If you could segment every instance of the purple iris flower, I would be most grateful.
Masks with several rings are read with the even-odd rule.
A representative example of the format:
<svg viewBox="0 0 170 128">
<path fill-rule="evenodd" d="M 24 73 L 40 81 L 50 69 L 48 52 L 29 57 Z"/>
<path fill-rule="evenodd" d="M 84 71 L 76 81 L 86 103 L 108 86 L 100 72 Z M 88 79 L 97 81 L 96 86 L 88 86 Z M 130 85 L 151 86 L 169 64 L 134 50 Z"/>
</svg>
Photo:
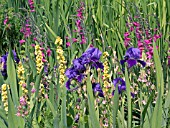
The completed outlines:
<svg viewBox="0 0 170 128">
<path fill-rule="evenodd" d="M 126 90 L 126 84 L 124 80 L 121 78 L 119 77 L 115 79 L 114 78 L 113 83 L 115 87 L 118 86 L 118 93 L 120 94 L 124 91 Z M 133 92 L 132 93 L 131 91 L 131 95 L 134 99 L 135 95 Z M 112 93 L 113 96 L 114 94 L 115 89 Z"/>
<path fill-rule="evenodd" d="M 125 89 L 126 91 L 126 85 L 125 81 L 121 78 L 117 77 L 119 78 L 114 79 L 113 82 L 113 83 L 115 87 L 118 86 L 118 91 L 120 95 Z M 113 96 L 114 94 L 114 90 L 112 94 Z"/>
<path fill-rule="evenodd" d="M 128 68 L 130 68 L 137 64 L 138 61 L 144 68 L 146 66 L 146 62 L 145 62 L 141 60 L 140 59 L 140 54 L 141 56 L 140 51 L 138 48 L 134 48 L 132 47 L 130 48 L 126 51 L 125 57 L 124 55 L 124 60 L 122 60 L 119 62 L 123 65 L 126 61 L 128 64 Z"/>
<path fill-rule="evenodd" d="M 77 73 L 74 69 L 74 67 L 70 67 L 72 68 L 68 68 L 65 73 L 66 76 L 70 79 L 74 78 L 75 76 L 76 78 Z"/>
<path fill-rule="evenodd" d="M 104 95 L 101 87 L 99 83 L 93 83 L 92 86 L 92 88 L 95 94 L 97 93 L 99 95 L 97 96 L 104 97 Z"/>
<path fill-rule="evenodd" d="M 73 60 L 73 65 L 72 67 L 67 69 L 65 73 L 65 74 L 68 78 L 68 81 L 66 83 L 66 87 L 69 91 L 71 88 L 70 89 L 71 83 L 71 81 L 74 80 L 80 83 L 81 83 L 85 76 L 84 72 L 86 71 L 86 65 L 90 64 L 92 67 L 99 68 L 103 69 L 103 64 L 99 62 L 100 57 L 102 54 L 102 52 L 98 50 L 99 49 L 93 47 L 93 48 L 91 47 L 83 53 L 81 57 Z"/>
<path fill-rule="evenodd" d="M 8 53 L 6 53 L 6 54 L 1 56 L 0 58 L 0 62 L 1 68 L 0 70 L 3 76 L 7 76 L 7 61 Z M 15 51 L 14 50 L 12 51 L 14 58 L 15 62 L 18 63 L 19 63 L 19 60 Z"/>
<path fill-rule="evenodd" d="M 81 83 L 85 75 L 83 73 L 81 69 L 81 72 L 78 70 L 74 68 L 74 66 L 66 70 L 65 75 L 69 78 L 67 82 L 66 83 L 66 87 L 69 91 L 71 89 L 70 86 L 71 86 L 71 82 L 72 80 L 76 80 L 77 82 Z"/>
<path fill-rule="evenodd" d="M 16 52 L 13 50 L 12 49 L 13 56 L 16 63 L 19 63 L 20 60 L 19 59 L 17 56 Z"/>
<path fill-rule="evenodd" d="M 102 63 L 99 62 L 100 56 L 101 58 L 102 53 L 99 49 L 92 47 L 91 47 L 83 53 L 81 57 L 82 61 L 82 64 L 87 64 L 92 63 L 92 66 L 96 68 L 100 68 L 103 69 L 103 67 Z"/>
<path fill-rule="evenodd" d="M 7 54 L 0 57 L 0 58 L 1 72 L 3 76 L 7 76 Z"/>
<path fill-rule="evenodd" d="M 73 65 L 76 70 L 80 70 L 84 71 L 85 69 L 85 67 L 82 63 L 82 59 L 80 58 L 76 59 L 73 60 Z"/>
</svg>

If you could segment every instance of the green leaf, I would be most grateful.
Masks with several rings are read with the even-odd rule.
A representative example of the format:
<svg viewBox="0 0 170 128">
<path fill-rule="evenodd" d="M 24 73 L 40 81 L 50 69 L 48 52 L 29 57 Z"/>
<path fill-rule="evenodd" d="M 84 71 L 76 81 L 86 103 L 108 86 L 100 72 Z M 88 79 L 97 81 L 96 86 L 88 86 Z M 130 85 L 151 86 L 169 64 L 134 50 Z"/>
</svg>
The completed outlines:
<svg viewBox="0 0 170 128">
<path fill-rule="evenodd" d="M 22 117 L 18 117 L 16 116 L 16 112 L 14 104 L 12 101 L 11 96 L 9 92 L 10 91 L 6 91 L 8 92 L 8 127 L 11 128 L 20 128 L 18 127 L 23 128 L 24 126 L 24 119 L 23 121 Z"/>
<path fill-rule="evenodd" d="M 16 72 L 13 59 L 12 58 L 12 53 L 11 46 L 9 49 L 9 53 L 7 59 L 7 69 L 8 79 L 10 86 L 12 94 L 12 98 L 13 100 L 15 105 L 18 106 L 19 105 L 18 101 L 18 97 L 17 84 L 16 76 Z"/>
<path fill-rule="evenodd" d="M 57 111 L 56 113 L 55 109 L 49 99 L 46 99 L 48 107 L 48 109 L 49 107 L 52 113 L 54 118 L 57 116 Z"/>
<path fill-rule="evenodd" d="M 162 96 L 161 87 L 158 93 L 158 98 L 156 102 L 156 105 L 153 112 L 151 120 L 151 128 L 161 128 L 162 120 Z"/>
<path fill-rule="evenodd" d="M 0 74 L 0 87 L 3 83 L 4 85 L 4 79 L 1 73 Z"/>
<path fill-rule="evenodd" d="M 7 118 L 5 110 L 4 111 L 1 107 L 0 112 L 0 116 L 7 124 Z"/>
<path fill-rule="evenodd" d="M 37 73 L 36 66 L 36 65 L 30 56 L 30 53 L 27 53 L 29 59 L 29 63 L 31 70 L 33 73 L 33 77 L 35 77 Z"/>
<path fill-rule="evenodd" d="M 119 106 L 119 99 L 118 86 L 116 86 L 116 89 L 114 93 L 114 97 L 112 98 L 114 105 L 112 106 L 113 108 L 113 128 L 116 128 L 116 119 Z"/>
<path fill-rule="evenodd" d="M 88 101 L 89 115 L 91 121 L 88 122 L 91 122 L 92 128 L 100 128 L 100 124 L 98 118 L 96 114 L 95 106 L 94 103 L 95 99 L 94 99 L 92 87 L 90 79 L 90 75 L 88 73 L 87 84 L 87 89 Z M 90 124 L 89 125 L 90 127 Z"/>
<path fill-rule="evenodd" d="M 57 36 L 53 30 L 45 23 L 45 25 L 48 30 L 53 36 L 55 39 Z"/>
<path fill-rule="evenodd" d="M 7 128 L 7 127 L 2 119 L 0 117 L 0 127 L 3 128 Z"/>
<path fill-rule="evenodd" d="M 153 44 L 154 50 L 154 54 L 153 54 L 156 70 L 156 76 L 157 86 L 158 94 L 158 98 L 156 102 L 156 107 L 155 105 L 154 111 L 152 115 L 151 122 L 151 127 L 154 128 L 161 128 L 162 118 L 162 96 L 164 91 L 164 87 L 163 74 L 162 69 L 161 62 L 159 58 L 158 52 L 156 48 L 156 44 L 154 42 Z M 160 120 L 157 120 L 158 119 Z"/>
<path fill-rule="evenodd" d="M 143 126 L 146 113 L 147 113 L 147 108 L 148 110 L 149 105 L 151 102 L 153 98 L 154 94 L 154 93 L 153 91 L 149 98 L 147 103 L 142 113 L 142 126 Z"/>
<path fill-rule="evenodd" d="M 167 124 L 169 116 L 168 114 L 170 113 L 168 113 L 170 109 L 170 91 L 169 91 L 166 98 L 165 97 L 164 111 L 163 115 L 164 115 L 163 123 L 163 127 L 167 127 L 166 126 L 168 123 Z"/>
<path fill-rule="evenodd" d="M 62 91 L 62 96 L 61 101 L 62 99 L 61 110 L 61 120 L 62 118 L 61 123 L 61 127 L 63 128 L 67 128 L 67 120 L 66 107 L 66 97 L 67 91 L 65 86 L 63 86 Z M 58 86 L 59 86 L 59 85 L 58 84 Z"/>
<path fill-rule="evenodd" d="M 155 64 L 154 62 L 156 70 L 156 77 L 157 85 L 157 89 L 158 91 L 160 87 L 161 89 L 162 95 L 164 91 L 164 87 L 163 74 L 162 69 L 161 62 L 159 58 L 158 52 L 156 48 L 156 44 L 154 43 L 153 44 L 154 52 L 153 55 Z"/>
<path fill-rule="evenodd" d="M 128 128 L 131 128 L 132 118 L 132 111 L 131 98 L 130 85 L 128 74 L 127 67 L 125 67 L 125 76 L 126 88 L 127 94 L 128 108 Z"/>
<path fill-rule="evenodd" d="M 73 122 L 73 118 L 72 118 L 69 116 L 67 116 L 67 126 L 70 127 L 72 126 Z"/>
</svg>

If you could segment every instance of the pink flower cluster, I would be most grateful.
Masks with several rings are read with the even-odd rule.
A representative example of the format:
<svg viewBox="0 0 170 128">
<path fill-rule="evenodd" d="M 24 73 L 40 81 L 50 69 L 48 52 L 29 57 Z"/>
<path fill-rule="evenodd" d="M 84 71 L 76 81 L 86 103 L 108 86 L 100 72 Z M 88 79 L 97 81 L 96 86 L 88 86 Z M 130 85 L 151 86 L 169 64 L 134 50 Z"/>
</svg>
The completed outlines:
<svg viewBox="0 0 170 128">
<path fill-rule="evenodd" d="M 80 44 L 82 44 L 86 43 L 86 40 L 84 32 L 82 25 L 82 22 L 84 18 L 83 15 L 84 8 L 84 4 L 82 1 L 80 4 L 80 7 L 77 11 L 77 21 L 76 19 L 77 32 L 79 33 L 81 40 Z"/>
<path fill-rule="evenodd" d="M 33 0 L 28 0 L 28 3 L 31 10 L 31 12 L 35 12 L 34 8 L 34 4 Z"/>
<path fill-rule="evenodd" d="M 131 23 L 127 23 L 127 25 L 129 29 L 129 31 L 127 32 L 125 32 L 124 37 L 124 44 L 126 48 L 129 47 L 129 46 L 131 42 L 129 41 L 133 40 L 129 37 L 130 35 L 130 33 L 134 32 L 137 40 L 138 46 L 139 50 L 140 48 L 141 54 L 142 56 L 142 53 L 145 49 L 147 57 L 149 59 L 151 59 L 153 55 L 153 48 L 152 43 L 157 41 L 160 37 L 161 38 L 162 35 L 161 34 L 157 34 L 157 30 L 159 29 L 154 29 L 154 33 L 155 33 L 152 37 L 151 32 L 151 30 L 147 29 L 143 30 L 142 26 L 143 27 L 139 22 L 133 22 Z"/>
<path fill-rule="evenodd" d="M 25 43 L 25 38 L 27 38 L 31 36 L 32 35 L 31 28 L 31 24 L 30 26 L 29 21 L 27 18 L 26 23 L 20 30 L 21 34 L 22 32 L 24 36 L 24 39 L 22 39 L 19 41 L 21 45 L 24 43 Z"/>
<path fill-rule="evenodd" d="M 80 39 L 80 44 L 85 44 L 86 42 L 86 40 L 83 27 L 82 28 L 82 24 L 84 19 L 83 15 L 84 7 L 85 6 L 83 2 L 82 3 L 81 1 L 80 6 L 77 11 L 77 15 L 75 16 L 77 16 L 76 25 L 77 29 L 72 32 L 75 32 L 79 35 Z M 73 38 L 71 39 L 73 43 L 77 42 L 79 40 L 77 38 Z M 67 48 L 68 47 L 72 44 L 68 41 L 66 43 Z M 70 38 L 66 37 L 67 40 L 70 40 L 68 39 Z"/>
<path fill-rule="evenodd" d="M 8 18 L 7 15 L 4 21 L 4 25 L 6 25 L 8 21 Z"/>
<path fill-rule="evenodd" d="M 29 106 L 27 102 L 27 97 L 26 96 L 22 96 L 21 98 L 20 96 L 20 104 L 17 108 L 17 114 L 15 115 L 20 116 L 22 116 L 23 117 L 27 115 L 28 115 L 29 111 L 27 110 L 29 110 Z"/>
</svg>

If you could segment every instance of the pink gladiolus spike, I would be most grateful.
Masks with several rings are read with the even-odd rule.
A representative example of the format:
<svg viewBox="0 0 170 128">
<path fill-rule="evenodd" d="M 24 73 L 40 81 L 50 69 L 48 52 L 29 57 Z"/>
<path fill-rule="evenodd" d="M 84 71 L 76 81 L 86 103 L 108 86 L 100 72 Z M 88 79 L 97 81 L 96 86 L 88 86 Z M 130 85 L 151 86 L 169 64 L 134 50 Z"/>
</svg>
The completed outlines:
<svg viewBox="0 0 170 128">
<path fill-rule="evenodd" d="M 127 37 L 131 34 L 129 32 L 125 32 L 124 35 L 124 37 Z"/>
<path fill-rule="evenodd" d="M 131 33 L 134 29 L 134 27 L 130 27 L 130 28 Z"/>
<path fill-rule="evenodd" d="M 70 45 L 70 42 L 66 42 L 66 47 L 70 47 L 71 43 Z"/>
<path fill-rule="evenodd" d="M 43 63 L 47 62 L 47 60 L 43 58 L 42 61 L 43 62 L 45 62 Z"/>
<path fill-rule="evenodd" d="M 52 52 L 51 51 L 48 47 L 47 52 L 47 56 L 50 56 Z"/>
<path fill-rule="evenodd" d="M 72 39 L 73 43 L 79 41 L 75 38 Z"/>
<path fill-rule="evenodd" d="M 32 47 L 35 47 L 35 44 L 31 44 Z"/>
<path fill-rule="evenodd" d="M 34 37 L 33 40 L 36 41 L 37 39 L 38 38 Z"/>
<path fill-rule="evenodd" d="M 25 44 L 25 39 L 24 41 L 23 39 L 18 42 L 22 45 L 24 42 Z"/>
<path fill-rule="evenodd" d="M 139 27 L 141 25 L 137 22 L 133 22 L 133 24 L 135 27 Z"/>
<path fill-rule="evenodd" d="M 4 21 L 4 25 L 6 25 L 8 21 L 8 17 L 6 17 Z"/>
<path fill-rule="evenodd" d="M 145 40 L 143 41 L 147 44 L 151 44 L 153 43 L 149 40 Z"/>
<path fill-rule="evenodd" d="M 45 50 L 45 48 L 40 48 L 41 51 Z M 44 54 L 43 53 L 43 55 L 44 55 Z"/>
<path fill-rule="evenodd" d="M 130 38 L 125 38 L 125 41 L 130 41 L 132 39 Z"/>
</svg>

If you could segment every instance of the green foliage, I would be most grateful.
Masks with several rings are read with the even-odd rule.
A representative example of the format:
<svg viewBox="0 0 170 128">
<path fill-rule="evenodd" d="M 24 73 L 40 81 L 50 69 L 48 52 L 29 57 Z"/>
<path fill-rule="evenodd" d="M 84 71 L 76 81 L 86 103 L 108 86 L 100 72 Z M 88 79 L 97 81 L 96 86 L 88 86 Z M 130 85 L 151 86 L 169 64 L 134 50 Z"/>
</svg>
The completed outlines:
<svg viewBox="0 0 170 128">
<path fill-rule="evenodd" d="M 79 0 L 69 1 L 71 0 L 34 0 L 34 7 L 35 12 L 31 12 L 30 3 L 25 0 L 0 0 L 0 55 L 2 56 L 8 52 L 7 63 L 7 75 L 5 78 L 0 72 L 0 87 L 5 83 L 10 85 L 8 92 L 8 112 L 4 111 L 3 95 L 0 95 L 0 127 L 5 128 L 52 128 L 72 128 L 70 127 L 91 128 L 109 127 L 118 128 L 168 128 L 170 124 L 170 70 L 167 63 L 169 54 L 169 35 L 170 27 L 168 22 L 170 21 L 170 2 L 167 0 L 152 0 L 154 1 L 147 0 L 144 2 L 141 0 L 136 1 L 128 0 L 84 0 L 83 13 L 83 19 L 79 19 L 77 14 L 81 4 Z M 99 82 L 103 88 L 102 71 L 95 70 L 91 69 L 84 81 L 79 85 L 73 80 L 71 84 L 74 86 L 79 86 L 77 90 L 67 91 L 65 86 L 66 80 L 62 86 L 60 83 L 60 69 L 58 68 L 60 64 L 56 50 L 59 49 L 55 42 L 57 36 L 61 37 L 63 41 L 62 45 L 63 55 L 66 59 L 65 67 L 69 68 L 75 58 L 77 58 L 92 45 L 103 52 L 107 51 L 109 55 L 108 59 L 109 63 L 109 73 L 111 77 L 109 81 L 111 85 L 110 92 L 114 91 L 114 96 L 108 97 L 113 94 L 106 94 L 107 98 L 100 97 L 92 91 L 92 82 Z M 129 69 L 126 64 L 124 73 L 120 62 L 123 58 L 127 48 L 124 45 L 124 33 L 128 31 L 127 23 L 130 16 L 135 23 L 141 19 L 133 17 L 140 15 L 142 19 L 146 19 L 147 23 L 143 22 L 143 28 L 139 31 L 143 31 L 148 26 L 152 35 L 155 27 L 159 26 L 159 33 L 162 33 L 162 37 L 153 43 L 153 57 L 151 61 L 154 64 L 143 68 L 139 64 Z M 23 87 L 19 85 L 20 79 L 18 73 L 18 66 L 12 53 L 12 49 L 16 51 L 18 57 L 22 63 L 25 70 L 23 74 L 26 85 L 27 93 L 27 102 L 29 107 L 22 106 L 22 109 L 28 110 L 28 114 L 17 116 L 18 112 L 18 107 L 21 103 L 20 98 L 24 95 L 24 91 Z M 37 57 L 35 54 L 35 47 L 30 44 L 40 45 L 44 61 L 40 74 L 37 73 Z M 115 89 L 112 80 L 118 77 L 125 78 L 126 86 L 126 91 L 120 93 L 117 86 Z M 79 43 L 82 38 L 78 32 L 74 31 L 78 29 L 76 23 L 78 19 L 80 20 L 87 43 L 82 45 Z M 31 30 L 31 35 L 25 38 L 23 33 L 20 32 L 21 28 L 27 24 Z M 130 34 L 132 46 L 137 47 L 137 39 L 135 39 L 135 33 Z M 148 83 L 139 81 L 141 72 L 145 73 Z M 20 45 L 19 41 L 23 39 L 26 42 Z M 70 47 L 65 46 L 68 42 L 72 43 Z M 49 48 L 51 51 L 51 55 L 46 54 Z M 141 58 L 146 61 L 146 53 Z M 79 39 L 73 44 L 73 38 Z M 1 69 L 5 63 L 0 62 Z M 135 92 L 135 96 L 132 98 L 132 92 Z M 34 94 L 31 89 L 36 89 Z M 78 121 L 76 121 L 76 115 L 78 115 Z M 7 19 L 6 25 L 3 23 Z M 45 71 L 48 66 L 47 74 Z"/>
</svg>

